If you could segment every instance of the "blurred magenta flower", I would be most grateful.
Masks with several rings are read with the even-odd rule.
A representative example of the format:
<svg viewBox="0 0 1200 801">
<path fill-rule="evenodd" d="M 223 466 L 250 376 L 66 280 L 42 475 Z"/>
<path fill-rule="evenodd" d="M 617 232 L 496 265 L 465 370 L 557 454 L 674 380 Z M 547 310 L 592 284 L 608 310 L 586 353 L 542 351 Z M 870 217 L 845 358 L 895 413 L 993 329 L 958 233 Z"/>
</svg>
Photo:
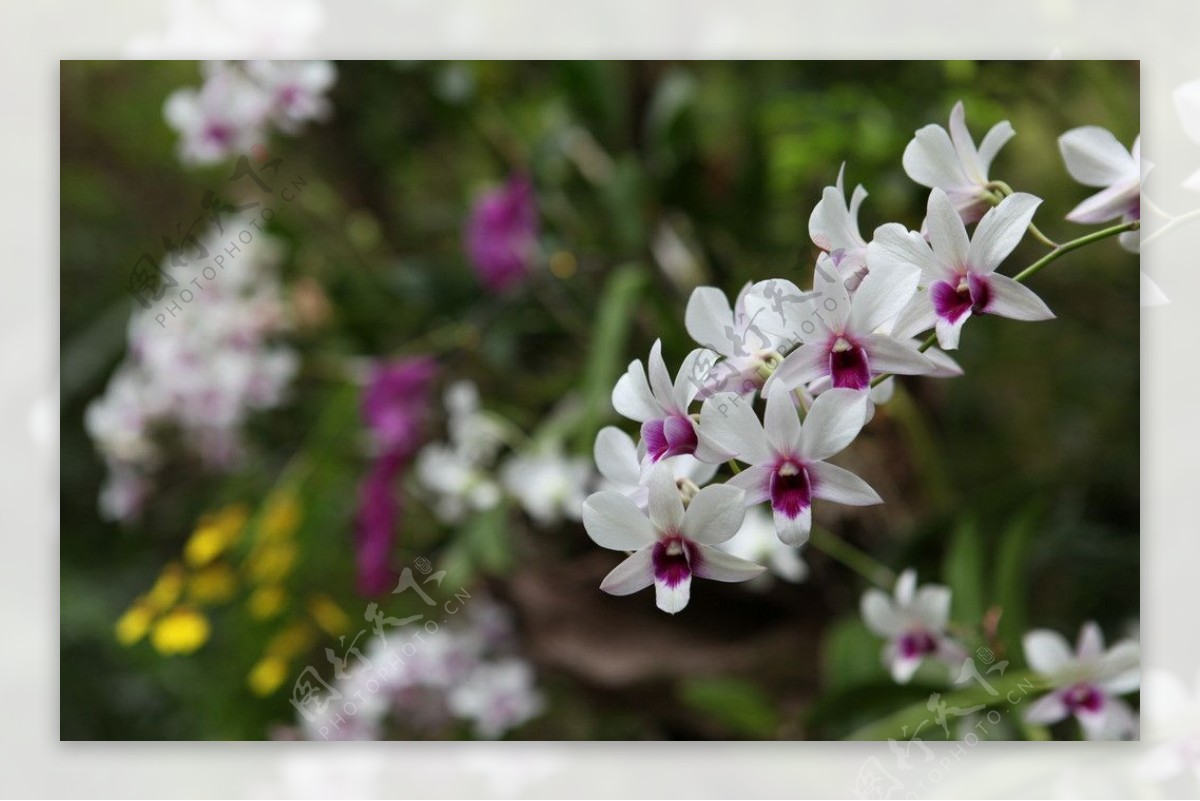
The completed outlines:
<svg viewBox="0 0 1200 801">
<path fill-rule="evenodd" d="M 489 289 L 498 292 L 504 291 L 522 282 L 528 273 L 534 257 L 538 223 L 533 186 L 528 177 L 519 174 L 512 176 L 504 187 L 483 194 L 474 204 L 466 228 L 466 247 L 468 256 L 480 278 Z"/>
<path fill-rule="evenodd" d="M 404 464 L 398 454 L 388 453 L 377 459 L 359 489 L 358 511 L 356 517 L 356 552 L 357 588 L 362 595 L 372 596 L 387 592 L 398 576 L 390 564 L 389 557 L 401 508 L 400 499 L 392 492 L 395 481 Z"/>
<path fill-rule="evenodd" d="M 378 446 L 385 453 L 394 451 L 403 454 L 405 462 L 411 457 L 418 446 L 422 427 L 428 412 L 428 390 L 437 371 L 436 361 L 428 357 L 421 356 L 378 365 L 372 374 L 362 400 L 362 415 Z"/>
<path fill-rule="evenodd" d="M 398 478 L 411 462 L 421 442 L 421 436 L 428 413 L 429 390 L 437 371 L 436 361 L 428 357 L 415 357 L 381 365 L 376 368 L 364 393 L 361 410 L 363 418 L 375 439 L 380 451 L 370 471 L 360 486 L 356 519 L 356 562 L 358 591 L 366 596 L 387 592 L 398 576 L 389 561 L 397 525 L 402 509 L 400 499 L 393 491 Z"/>
</svg>

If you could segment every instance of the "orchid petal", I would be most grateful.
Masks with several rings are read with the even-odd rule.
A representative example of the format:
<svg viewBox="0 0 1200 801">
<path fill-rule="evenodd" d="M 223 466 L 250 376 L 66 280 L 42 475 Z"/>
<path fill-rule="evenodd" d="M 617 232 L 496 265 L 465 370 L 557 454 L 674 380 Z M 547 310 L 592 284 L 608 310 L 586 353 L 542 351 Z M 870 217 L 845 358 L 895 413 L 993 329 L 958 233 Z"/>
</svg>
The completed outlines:
<svg viewBox="0 0 1200 801">
<path fill-rule="evenodd" d="M 606 575 L 600 586 L 601 590 L 611 595 L 622 596 L 638 592 L 654 583 L 653 547 L 644 547 L 625 559 Z"/>
<path fill-rule="evenodd" d="M 651 544 L 655 541 L 655 534 L 650 522 L 630 499 L 616 491 L 601 491 L 588 497 L 583 504 L 583 523 L 590 538 L 602 547 L 618 550 L 635 550 Z"/>
<path fill-rule="evenodd" d="M 699 558 L 694 567 L 694 576 L 724 582 L 740 582 L 749 580 L 763 573 L 766 568 L 755 563 L 741 558 L 719 549 L 701 545 L 699 549 Z"/>
<path fill-rule="evenodd" d="M 1023 640 L 1023 644 L 1026 661 L 1032 669 L 1043 675 L 1052 675 L 1073 663 L 1073 654 L 1070 645 L 1062 635 L 1055 631 L 1047 629 L 1037 629 L 1027 633 Z"/>
<path fill-rule="evenodd" d="M 806 468 L 811 479 L 813 497 L 844 505 L 861 506 L 878 504 L 883 502 L 878 493 L 856 474 L 842 468 L 823 462 L 808 463 Z"/>
<path fill-rule="evenodd" d="M 768 500 L 770 496 L 770 484 L 774 469 L 773 464 L 758 464 L 742 470 L 727 481 L 725 485 L 742 489 L 745 493 L 743 503 L 747 506 L 752 506 Z"/>
<path fill-rule="evenodd" d="M 790 455 L 795 453 L 801 437 L 801 426 L 792 394 L 782 382 L 776 382 L 771 387 L 767 395 L 763 426 L 767 440 L 776 454 Z"/>
<path fill-rule="evenodd" d="M 768 461 L 771 457 L 770 445 L 750 402 L 736 394 L 724 393 L 707 399 L 702 406 L 700 417 L 700 433 L 708 437 L 719 447 L 729 451 L 736 458 L 746 463 L 757 464 Z"/>
<path fill-rule="evenodd" d="M 829 389 L 815 399 L 801 428 L 798 441 L 797 453 L 806 461 L 817 461 L 825 459 L 841 451 L 853 441 L 864 426 L 867 400 L 865 392 L 848 389 Z"/>
<path fill-rule="evenodd" d="M 1058 142 L 1067 170 L 1075 180 L 1085 185 L 1099 187 L 1107 186 L 1139 175 L 1139 167 L 1129 151 L 1122 145 L 1110 131 L 1098 126 L 1083 126 L 1068 131 L 1060 136 Z"/>
<path fill-rule="evenodd" d="M 712 287 L 696 287 L 689 299 L 685 314 L 685 324 L 688 334 L 700 345 L 726 356 L 733 356 L 733 343 L 730 339 L 735 322 L 734 313 L 725 294 L 719 289 Z"/>
<path fill-rule="evenodd" d="M 988 274 L 994 271 L 1016 247 L 1024 236 L 1037 209 L 1042 200 L 1032 195 L 1018 192 L 1007 197 L 997 206 L 986 213 L 976 228 L 970 242 L 966 263 L 971 271 L 977 274 Z"/>
<path fill-rule="evenodd" d="M 734 536 L 742 524 L 745 514 L 744 491 L 737 487 L 718 484 L 699 490 L 685 511 L 681 532 L 684 537 L 702 545 L 714 545 L 728 540 Z"/>
<path fill-rule="evenodd" d="M 986 313 L 1017 320 L 1030 321 L 1039 321 L 1054 319 L 1055 315 L 1041 299 L 1032 290 L 1008 277 L 997 274 L 992 274 L 986 278 L 989 291 L 989 299 L 984 309 Z"/>
</svg>

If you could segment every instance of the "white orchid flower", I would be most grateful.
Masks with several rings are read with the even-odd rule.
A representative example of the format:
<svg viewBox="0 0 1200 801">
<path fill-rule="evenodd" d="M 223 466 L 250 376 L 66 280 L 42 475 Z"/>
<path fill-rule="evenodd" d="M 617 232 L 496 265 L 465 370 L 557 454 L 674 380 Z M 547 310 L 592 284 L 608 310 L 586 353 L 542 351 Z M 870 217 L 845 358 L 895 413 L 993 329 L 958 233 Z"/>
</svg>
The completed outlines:
<svg viewBox="0 0 1200 801">
<path fill-rule="evenodd" d="M 205 65 L 206 79 L 199 91 L 189 88 L 177 90 L 168 97 L 164 105 L 164 116 L 168 125 L 180 134 L 179 155 L 182 163 L 204 165 L 219 162 L 234 154 L 247 154 L 255 144 L 260 144 L 265 137 L 264 127 L 271 101 L 267 93 L 238 69 L 222 62 Z"/>
<path fill-rule="evenodd" d="M 847 203 L 843 183 L 845 164 L 839 170 L 835 185 L 827 187 L 823 190 L 821 199 L 814 208 L 809 219 L 809 232 L 813 243 L 832 258 L 838 270 L 846 281 L 849 290 L 854 291 L 868 270 L 867 255 L 867 243 L 859 231 L 858 210 L 868 194 L 862 185 L 857 185 Z"/>
<path fill-rule="evenodd" d="M 518 454 L 509 458 L 501 467 L 501 481 L 503 486 L 521 505 L 534 521 L 543 526 L 551 526 L 564 519 L 576 520 L 580 518 L 582 504 L 593 476 L 591 467 L 587 459 L 566 456 L 557 447 L 542 451 Z"/>
<path fill-rule="evenodd" d="M 706 400 L 701 413 L 701 428 L 723 448 L 732 451 L 737 459 L 752 465 L 731 478 L 727 484 L 744 489 L 747 506 L 770 500 L 778 536 L 785 545 L 799 546 L 807 540 L 811 527 L 812 501 L 816 498 L 849 505 L 868 505 L 882 502 L 878 494 L 857 475 L 823 461 L 847 447 L 864 425 L 867 398 L 864 392 L 834 388 L 816 397 L 802 426 L 790 391 L 779 381 L 768 389 L 764 420 L 761 424 L 750 405 L 729 393 Z"/>
<path fill-rule="evenodd" d="M 862 596 L 861 612 L 865 625 L 875 634 L 890 641 L 884 650 L 884 662 L 896 682 L 902 684 L 908 682 L 924 659 L 929 658 L 952 664 L 959 662 L 967 656 L 962 646 L 946 634 L 950 611 L 951 590 L 943 585 L 929 584 L 917 588 L 916 570 L 908 569 L 898 576 L 891 599 L 881 590 L 872 588 Z"/>
<path fill-rule="evenodd" d="M 804 343 L 785 357 L 767 384 L 779 381 L 791 390 L 826 377 L 833 388 L 866 390 L 874 376 L 884 373 L 909 375 L 930 372 L 935 366 L 909 339 L 902 339 L 880 332 L 906 307 L 917 288 L 920 271 L 910 264 L 896 263 L 874 266 L 851 296 L 828 256 L 822 255 L 818 260 L 812 293 L 802 293 L 790 282 L 776 278 L 763 284 L 772 284 L 775 297 L 781 296 L 788 302 L 772 309 L 769 325 L 778 325 L 796 341 Z"/>
<path fill-rule="evenodd" d="M 1015 193 L 986 213 L 970 237 L 946 194 L 935 188 L 929 196 L 927 221 L 929 232 L 929 242 L 896 224 L 881 225 L 869 247 L 872 259 L 882 264 L 915 265 L 921 268 L 923 291 L 917 298 L 924 298 L 909 305 L 897 326 L 906 330 L 924 330 L 936 326 L 939 345 L 948 350 L 957 349 L 962 325 L 974 314 L 991 314 L 1012 319 L 1031 321 L 1053 319 L 1054 315 L 1040 298 L 1024 285 L 997 273 L 996 269 L 1020 242 L 1041 200 L 1029 194 Z"/>
<path fill-rule="evenodd" d="M 1135 139 L 1131 150 L 1127 150 L 1110 131 L 1098 126 L 1084 126 L 1067 131 L 1057 141 L 1067 169 L 1076 181 L 1090 187 L 1099 187 L 1101 191 L 1084 200 L 1066 216 L 1069 221 L 1084 224 L 1100 223 L 1120 219 L 1125 222 L 1140 220 L 1140 198 L 1142 181 L 1153 165 L 1140 157 L 1140 137 Z M 1138 252 L 1139 234 L 1135 230 L 1119 235 L 1120 242 L 1127 250 Z"/>
<path fill-rule="evenodd" d="M 991 204 L 992 194 L 987 188 L 991 163 L 1001 148 L 1015 133 L 1009 121 L 999 122 L 989 130 L 977 149 L 966 125 L 964 104 L 959 100 L 952 109 L 949 122 L 949 131 L 934 123 L 919 129 L 904 151 L 901 164 L 912 180 L 931 189 L 938 188 L 945 192 L 965 224 L 978 221 Z"/>
<path fill-rule="evenodd" d="M 615 385 L 612 395 L 613 407 L 622 415 L 641 423 L 641 436 L 649 459 L 656 462 L 662 458 L 684 454 L 693 454 L 702 461 L 717 463 L 725 460 L 726 455 L 717 449 L 701 435 L 687 408 L 699 393 L 717 359 L 717 354 L 707 349 L 695 349 L 685 358 L 673 384 L 661 354 L 661 340 L 656 340 L 650 352 L 647 371 L 639 360 L 634 360 Z"/>
<path fill-rule="evenodd" d="M 639 509 L 646 510 L 648 502 L 648 482 L 654 463 L 640 458 L 637 447 L 630 436 L 616 427 L 607 426 L 598 433 L 594 448 L 594 456 L 597 467 L 604 480 L 603 488 L 618 492 L 633 500 Z M 670 465 L 673 477 L 678 484 L 687 481 L 698 487 L 702 487 L 710 481 L 718 470 L 718 465 L 701 462 L 689 454 L 662 459 L 662 463 Z"/>
<path fill-rule="evenodd" d="M 729 391 L 747 394 L 761 387 L 764 379 L 759 372 L 768 357 L 786 344 L 783 337 L 765 332 L 757 322 L 762 312 L 761 306 L 754 315 L 747 314 L 746 299 L 753 286 L 747 283 L 739 293 L 732 308 L 723 291 L 713 287 L 699 287 L 694 290 L 687 305 L 685 322 L 688 333 L 697 343 L 721 356 L 722 360 L 708 372 L 699 396 L 703 398 L 715 393 Z"/>
<path fill-rule="evenodd" d="M 297 133 L 309 120 L 321 120 L 327 118 L 333 109 L 325 95 L 336 81 L 336 69 L 331 61 L 322 60 L 300 61 L 275 61 L 259 60 L 246 63 L 246 71 L 270 97 L 270 113 L 277 126 L 286 133 Z"/>
<path fill-rule="evenodd" d="M 715 485 L 699 490 L 686 508 L 669 466 L 660 462 L 653 467 L 649 481 L 648 517 L 626 496 L 614 491 L 604 491 L 591 495 L 583 505 L 583 522 L 589 536 L 600 546 L 616 550 L 635 551 L 607 575 L 600 587 L 612 595 L 628 595 L 650 586 L 655 585 L 657 607 L 673 615 L 688 605 L 692 576 L 727 582 L 747 581 L 762 573 L 764 568 L 713 547 L 733 537 L 741 526 L 745 512 L 743 490 L 726 485 Z"/>
<path fill-rule="evenodd" d="M 1136 691 L 1140 685 L 1140 646 L 1134 640 L 1122 640 L 1106 651 L 1102 632 L 1096 622 L 1088 621 L 1081 629 L 1077 646 L 1073 654 L 1069 643 L 1061 634 L 1047 629 L 1034 630 L 1025 635 L 1023 642 L 1026 660 L 1031 668 L 1042 676 L 1055 689 L 1035 702 L 1023 715 L 1031 723 L 1052 724 L 1073 714 L 1081 725 L 1085 738 L 1091 740 L 1120 739 L 1136 735 L 1138 722 L 1131 708 L 1116 696 Z"/>
</svg>

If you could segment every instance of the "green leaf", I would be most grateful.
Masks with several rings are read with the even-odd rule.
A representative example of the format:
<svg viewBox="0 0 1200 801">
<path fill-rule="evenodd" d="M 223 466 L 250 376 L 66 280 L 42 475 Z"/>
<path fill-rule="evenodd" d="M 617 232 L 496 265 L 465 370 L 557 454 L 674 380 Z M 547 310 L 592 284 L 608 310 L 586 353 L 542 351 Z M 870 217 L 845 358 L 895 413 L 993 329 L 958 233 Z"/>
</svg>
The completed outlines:
<svg viewBox="0 0 1200 801">
<path fill-rule="evenodd" d="M 821 664 L 823 684 L 827 691 L 832 692 L 881 680 L 890 680 L 881 660 L 883 642 L 868 630 L 860 618 L 855 616 L 845 618 L 831 627 L 825 637 L 821 654 Z"/>
<path fill-rule="evenodd" d="M 1029 674 L 1012 671 L 1002 677 L 986 676 L 987 687 L 980 683 L 961 690 L 942 693 L 936 703 L 944 704 L 946 710 L 956 709 L 964 711 L 982 706 L 986 708 L 1011 706 L 1003 714 L 1008 717 L 1019 715 L 1019 705 L 1032 701 L 1031 697 L 1043 689 L 1038 680 Z M 845 739 L 878 741 L 890 738 L 907 739 L 920 728 L 923 721 L 932 722 L 936 714 L 929 707 L 930 699 L 924 699 L 855 731 Z M 922 733 L 931 731 L 927 723 Z"/>
<path fill-rule="evenodd" d="M 779 723 L 779 718 L 774 705 L 766 694 L 755 685 L 745 680 L 725 677 L 704 677 L 684 680 L 679 689 L 679 696 L 684 703 L 731 730 L 750 738 L 767 738 L 772 736 Z"/>
<path fill-rule="evenodd" d="M 590 452 L 601 416 L 609 408 L 612 388 L 626 363 L 627 345 L 632 320 L 645 279 L 640 267 L 634 263 L 617 269 L 607 281 L 596 318 L 583 384 L 586 408 L 578 432 L 577 448 L 581 452 Z"/>
<path fill-rule="evenodd" d="M 1000 640 L 1008 646 L 1010 656 L 1018 656 L 1020 639 L 1026 629 L 1028 584 L 1028 551 L 1038 514 L 1038 509 L 1030 508 L 1012 521 L 1002 536 L 998 550 L 994 584 L 997 602 L 1002 610 L 999 626 Z"/>
<path fill-rule="evenodd" d="M 982 539 L 976 522 L 970 518 L 965 518 L 958 524 L 943 563 L 943 577 L 953 593 L 952 608 L 952 619 L 961 624 L 973 626 L 981 620 L 984 614 L 987 595 L 985 590 L 984 563 L 985 558 Z"/>
<path fill-rule="evenodd" d="M 505 573 L 512 565 L 512 549 L 508 534 L 508 508 L 506 504 L 499 505 L 479 513 L 467 521 L 464 533 L 474 564 L 484 571 L 495 574 Z"/>
</svg>

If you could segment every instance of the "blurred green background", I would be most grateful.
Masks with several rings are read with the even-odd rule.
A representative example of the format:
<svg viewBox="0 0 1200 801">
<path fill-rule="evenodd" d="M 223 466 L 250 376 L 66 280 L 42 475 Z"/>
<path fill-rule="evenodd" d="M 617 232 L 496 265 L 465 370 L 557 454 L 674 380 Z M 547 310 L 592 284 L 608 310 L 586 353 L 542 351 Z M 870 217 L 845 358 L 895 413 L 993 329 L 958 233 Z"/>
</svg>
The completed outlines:
<svg viewBox="0 0 1200 801">
<path fill-rule="evenodd" d="M 1137 63 L 1053 62 L 775 63 L 339 63 L 331 120 L 270 144 L 285 173 L 303 175 L 308 187 L 272 224 L 289 247 L 283 275 L 290 286 L 317 287 L 330 312 L 292 338 L 305 360 L 288 405 L 253 419 L 251 458 L 228 476 L 202 470 L 184 457 L 171 461 L 140 523 L 122 527 L 100 521 L 95 502 L 105 471 L 81 425 L 83 413 L 124 353 L 129 266 L 198 210 L 204 190 L 221 187 L 231 166 L 184 170 L 160 109 L 171 90 L 200 82 L 196 63 L 63 62 L 61 76 L 61 738 L 66 739 L 258 739 L 294 719 L 286 688 L 262 698 L 247 688 L 246 676 L 280 626 L 253 621 L 244 613 L 245 587 L 232 602 L 208 611 L 213 636 L 194 655 L 162 657 L 146 644 L 121 647 L 112 634 L 119 616 L 178 555 L 200 516 L 234 500 L 258 510 L 289 459 L 301 452 L 319 465 L 304 494 L 292 597 L 328 596 L 354 617 L 366 602 L 354 594 L 352 528 L 356 484 L 364 471 L 354 388 L 330 379 L 330 367 L 356 357 L 422 353 L 434 331 L 453 334 L 438 346 L 444 377 L 476 380 L 485 405 L 528 431 L 565 397 L 589 409 L 569 431 L 568 446 L 587 455 L 597 426 L 618 422 L 605 401 L 617 373 L 661 336 L 671 366 L 692 347 L 682 325 L 687 297 L 695 284 L 714 284 L 733 295 L 745 282 L 783 276 L 807 285 L 816 251 L 807 234 L 808 213 L 844 161 L 848 188 L 862 182 L 870 192 L 859 219 L 865 236 L 888 220 L 919 227 L 927 193 L 904 175 L 900 155 L 917 127 L 946 123 L 952 103 L 962 98 L 974 138 L 1004 118 L 1018 131 L 993 165 L 991 176 L 1045 199 L 1036 223 L 1059 242 L 1086 232 L 1062 217 L 1090 191 L 1069 179 L 1054 141 L 1064 130 L 1089 123 L 1109 127 L 1127 145 L 1139 131 Z M 864 511 L 818 504 L 815 521 L 887 562 L 955 588 L 955 619 L 974 623 L 997 604 L 1009 658 L 1020 663 L 1019 633 L 1036 624 L 1074 635 L 1083 619 L 1096 618 L 1113 639 L 1137 621 L 1139 589 L 1138 286 L 1136 258 L 1109 241 L 1070 255 L 1039 274 L 1032 286 L 1058 315 L 1051 323 L 973 320 L 956 355 L 967 374 L 956 380 L 910 379 L 839 462 L 864 476 L 888 503 Z M 396 562 L 427 556 L 510 604 L 550 705 L 515 736 L 538 738 L 835 738 L 929 694 L 929 685 L 892 686 L 879 663 L 880 644 L 856 622 L 861 580 L 821 554 L 805 548 L 810 578 L 761 593 L 705 581 L 684 614 L 669 619 L 645 597 L 609 598 L 596 588 L 617 557 L 595 546 L 576 522 L 538 531 L 513 509 L 485 525 L 441 527 L 421 504 L 409 503 Z M 462 226 L 472 199 L 516 170 L 532 175 L 540 210 L 542 252 L 552 264 L 511 297 L 494 298 L 480 286 L 462 252 Z M 1028 238 L 1002 270 L 1010 274 L 1042 253 Z"/>
</svg>

